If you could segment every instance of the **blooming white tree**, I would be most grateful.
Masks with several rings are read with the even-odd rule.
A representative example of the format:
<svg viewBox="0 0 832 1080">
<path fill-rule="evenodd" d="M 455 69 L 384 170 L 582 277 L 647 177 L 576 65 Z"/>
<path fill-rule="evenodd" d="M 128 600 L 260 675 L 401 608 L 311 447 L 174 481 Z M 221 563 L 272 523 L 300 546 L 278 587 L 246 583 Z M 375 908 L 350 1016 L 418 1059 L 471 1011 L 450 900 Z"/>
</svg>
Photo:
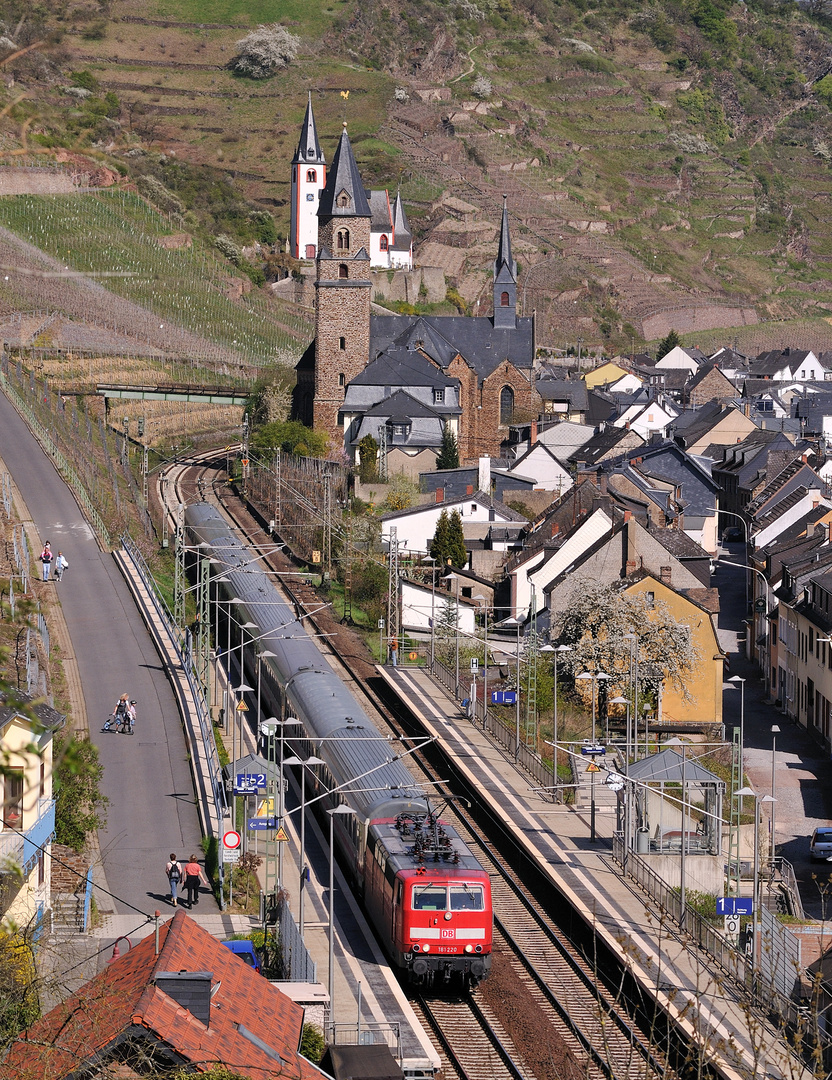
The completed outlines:
<svg viewBox="0 0 832 1080">
<path fill-rule="evenodd" d="M 559 665 L 574 676 L 588 670 L 606 672 L 622 685 L 628 682 L 631 645 L 637 648 L 640 668 L 645 681 L 668 681 L 687 698 L 686 682 L 701 658 L 693 642 L 689 627 L 676 620 L 665 603 L 658 598 L 651 600 L 648 594 L 620 591 L 613 586 L 581 581 L 571 593 L 564 611 L 558 615 L 557 632 L 552 641 L 571 646 L 571 651 L 563 653 Z"/>
<path fill-rule="evenodd" d="M 287 65 L 294 59 L 300 46 L 300 39 L 280 24 L 275 23 L 270 25 L 261 25 L 236 43 L 238 53 L 231 63 L 231 67 L 239 73 L 255 79 L 268 78 Z"/>
</svg>

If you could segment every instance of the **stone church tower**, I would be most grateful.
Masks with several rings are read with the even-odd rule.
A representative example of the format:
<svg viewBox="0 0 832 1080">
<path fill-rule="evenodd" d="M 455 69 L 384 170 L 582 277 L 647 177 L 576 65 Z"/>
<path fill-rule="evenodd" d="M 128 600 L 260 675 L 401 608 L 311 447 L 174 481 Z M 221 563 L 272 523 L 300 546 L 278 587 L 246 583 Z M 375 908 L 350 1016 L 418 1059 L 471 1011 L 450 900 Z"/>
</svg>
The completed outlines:
<svg viewBox="0 0 832 1080">
<path fill-rule="evenodd" d="M 338 412 L 344 400 L 346 384 L 365 369 L 369 361 L 371 288 L 369 252 L 370 245 L 371 211 L 345 125 L 318 206 L 318 225 L 319 249 L 317 261 L 316 300 L 316 345 L 313 412 L 314 427 L 339 438 Z"/>
<path fill-rule="evenodd" d="M 290 255 L 298 259 L 315 259 L 317 255 L 318 239 L 318 222 L 317 215 L 320 197 L 325 185 L 326 175 L 325 158 L 318 139 L 314 118 L 310 90 L 308 102 L 298 146 L 292 163 L 291 184 L 291 216 L 289 242 Z"/>
</svg>

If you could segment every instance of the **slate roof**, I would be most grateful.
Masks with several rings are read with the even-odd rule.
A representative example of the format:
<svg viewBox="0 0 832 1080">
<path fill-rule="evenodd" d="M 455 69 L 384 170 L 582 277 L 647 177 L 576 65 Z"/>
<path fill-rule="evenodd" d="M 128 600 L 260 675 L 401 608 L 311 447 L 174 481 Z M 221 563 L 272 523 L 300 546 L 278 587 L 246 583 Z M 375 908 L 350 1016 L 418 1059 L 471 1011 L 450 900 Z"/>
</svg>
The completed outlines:
<svg viewBox="0 0 832 1080">
<path fill-rule="evenodd" d="M 697 759 L 691 756 L 684 756 L 671 746 L 652 755 L 630 764 L 628 768 L 628 777 L 644 783 L 681 783 L 684 774 L 685 784 L 709 784 L 724 788 L 726 784 L 719 777 L 700 764 Z"/>
<path fill-rule="evenodd" d="M 444 368 L 458 355 L 462 356 L 475 372 L 481 382 L 506 360 L 520 370 L 531 370 L 534 362 L 533 317 L 518 317 L 514 329 L 495 329 L 491 317 L 372 315 L 370 325 L 370 356 L 374 358 L 403 336 L 414 337 L 412 332 L 417 325 L 423 338 L 422 350 Z"/>
<path fill-rule="evenodd" d="M 673 422 L 672 426 L 674 438 L 680 445 L 689 446 L 698 441 L 711 430 L 734 409 L 730 406 L 724 406 L 715 398 L 698 408 L 682 412 Z"/>
<path fill-rule="evenodd" d="M 649 533 L 654 537 L 675 557 L 680 560 L 697 559 L 709 559 L 708 553 L 686 533 L 680 529 L 657 527 L 650 526 Z"/>
<path fill-rule="evenodd" d="M 412 243 L 412 234 L 400 193 L 398 193 L 393 207 L 393 219 L 394 241 L 392 246 L 394 251 L 409 251 Z"/>
<path fill-rule="evenodd" d="M 395 416 L 400 416 L 406 420 L 410 419 L 427 417 L 434 418 L 441 421 L 441 416 L 438 411 L 419 401 L 403 390 L 398 390 L 389 396 L 368 409 L 364 415 L 368 417 L 386 417 L 393 420 Z"/>
<path fill-rule="evenodd" d="M 171 1063 L 202 1071 L 214 1064 L 233 1063 L 233 1072 L 258 1079 L 279 1074 L 283 1080 L 320 1080 L 322 1073 L 298 1053 L 305 1012 L 181 911 L 159 929 L 159 956 L 154 953 L 154 934 L 150 934 L 14 1040 L 0 1070 L 5 1080 L 58 1080 L 78 1074 L 113 1055 L 124 1055 L 130 1065 L 130 1043 L 137 1044 L 137 1057 L 150 1051 L 166 1056 Z M 158 986 L 156 981 L 163 973 L 206 972 L 211 974 L 210 1022 L 206 1025 Z"/>
<path fill-rule="evenodd" d="M 387 190 L 373 190 L 366 193 L 371 212 L 371 229 L 380 232 L 391 232 L 391 216 Z"/>
<path fill-rule="evenodd" d="M 618 428 L 611 425 L 585 443 L 581 448 L 570 456 L 569 461 L 575 463 L 590 466 L 595 464 L 608 455 L 627 437 L 632 437 L 637 435 L 626 427 Z"/>
<path fill-rule="evenodd" d="M 322 151 L 318 137 L 312 108 L 311 91 L 309 91 L 308 102 L 300 134 L 299 143 L 293 160 L 293 164 L 301 162 L 319 164 L 325 164 L 325 157 Z"/>
<path fill-rule="evenodd" d="M 326 185 L 321 194 L 317 213 L 319 217 L 372 217 L 371 211 L 351 146 L 345 123 L 326 181 Z M 336 206 L 336 197 L 345 190 L 350 196 L 350 204 L 347 208 Z"/>
<path fill-rule="evenodd" d="M 810 474 L 815 472 L 802 460 L 802 456 L 798 456 L 786 465 L 757 496 L 746 505 L 745 512 L 751 518 L 779 493 L 781 497 L 787 494 L 797 486 L 802 478 L 798 479 L 802 471 L 806 470 L 808 479 L 812 480 Z M 818 487 L 822 489 L 824 482 L 817 476 Z M 795 482 L 790 484 L 790 480 Z"/>
<path fill-rule="evenodd" d="M 365 369 L 350 381 L 350 385 L 389 386 L 405 387 L 410 386 L 427 386 L 439 389 L 458 385 L 458 380 L 449 377 L 421 354 L 401 347 L 393 346 L 369 363 Z"/>
<path fill-rule="evenodd" d="M 543 400 L 562 402 L 569 402 L 571 408 L 578 411 L 585 411 L 587 407 L 588 395 L 588 388 L 586 382 L 581 379 L 539 379 L 536 384 L 537 392 Z"/>
<path fill-rule="evenodd" d="M 734 388 L 732 383 L 720 369 L 720 364 L 715 361 L 709 361 L 701 366 L 689 379 L 685 388 L 689 392 L 695 389 L 707 376 L 716 371 L 718 375 L 725 383 L 727 392 L 732 392 Z"/>
<path fill-rule="evenodd" d="M 66 715 L 60 713 L 49 705 L 43 704 L 30 704 L 36 699 L 31 695 L 21 691 L 14 695 L 14 699 L 9 695 L 0 695 L 0 733 L 18 716 L 27 722 L 31 722 L 22 707 L 30 708 L 45 732 L 55 732 L 65 725 Z"/>
<path fill-rule="evenodd" d="M 810 351 L 787 348 L 783 350 L 773 350 L 761 353 L 750 363 L 749 370 L 753 376 L 772 376 L 785 368 L 792 372 L 804 362 Z"/>
</svg>

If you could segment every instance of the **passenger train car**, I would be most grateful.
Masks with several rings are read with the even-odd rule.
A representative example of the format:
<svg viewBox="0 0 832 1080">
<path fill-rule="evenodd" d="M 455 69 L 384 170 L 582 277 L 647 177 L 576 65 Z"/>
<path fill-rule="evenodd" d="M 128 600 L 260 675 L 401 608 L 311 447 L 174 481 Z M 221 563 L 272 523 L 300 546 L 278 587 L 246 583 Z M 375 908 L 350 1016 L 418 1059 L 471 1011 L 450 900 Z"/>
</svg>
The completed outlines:
<svg viewBox="0 0 832 1080">
<path fill-rule="evenodd" d="M 213 561 L 218 616 L 231 608 L 231 636 L 243 623 L 255 624 L 250 634 L 261 653 L 260 668 L 261 701 L 268 716 L 295 717 L 302 722 L 306 739 L 287 737 L 301 759 L 313 754 L 326 764 L 310 768 L 320 792 L 338 792 L 320 801 L 328 809 L 342 801 L 355 812 L 334 817 L 335 838 L 345 866 L 393 965 L 413 982 L 424 986 L 461 981 L 470 986 L 485 977 L 490 969 L 492 941 L 492 904 L 489 877 L 453 828 L 439 820 L 401 760 L 321 654 L 293 610 L 215 508 L 203 502 L 186 508 L 185 525 L 189 541 Z M 258 679 L 254 648 L 245 651 L 249 678 Z M 226 640 L 227 623 L 218 639 Z"/>
</svg>

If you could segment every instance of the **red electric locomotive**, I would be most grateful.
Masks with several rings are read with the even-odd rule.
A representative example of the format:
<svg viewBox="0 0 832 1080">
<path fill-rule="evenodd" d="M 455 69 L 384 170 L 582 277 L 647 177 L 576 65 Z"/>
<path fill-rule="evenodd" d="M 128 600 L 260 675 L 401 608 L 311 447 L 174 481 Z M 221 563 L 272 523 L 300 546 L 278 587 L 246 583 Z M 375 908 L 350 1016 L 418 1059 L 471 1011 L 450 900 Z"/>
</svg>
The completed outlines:
<svg viewBox="0 0 832 1080">
<path fill-rule="evenodd" d="M 464 984 L 473 985 L 489 973 L 492 944 L 492 904 L 489 877 L 452 827 L 442 823 L 434 813 L 419 814 L 409 811 L 391 819 L 373 819 L 368 831 L 364 871 L 364 903 L 387 945 L 394 966 L 406 970 L 411 981 L 427 986 L 461 980 Z"/>
</svg>

